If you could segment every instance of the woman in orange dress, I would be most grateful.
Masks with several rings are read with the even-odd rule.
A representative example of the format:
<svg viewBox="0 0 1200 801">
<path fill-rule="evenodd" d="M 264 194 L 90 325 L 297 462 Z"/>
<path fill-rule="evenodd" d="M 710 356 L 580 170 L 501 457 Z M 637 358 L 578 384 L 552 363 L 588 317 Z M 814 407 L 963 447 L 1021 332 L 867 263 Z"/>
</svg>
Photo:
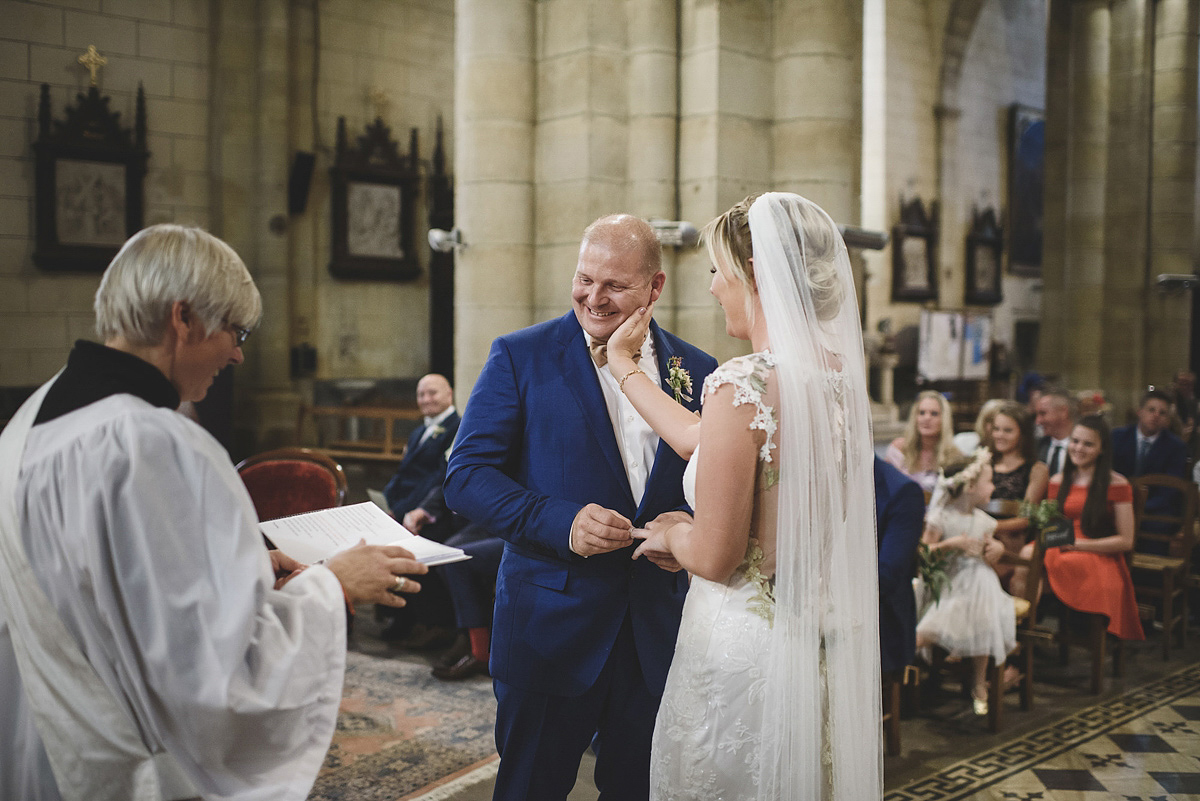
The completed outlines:
<svg viewBox="0 0 1200 801">
<path fill-rule="evenodd" d="M 1134 522 L 1131 486 L 1124 476 L 1111 470 L 1112 462 L 1109 427 L 1101 416 L 1092 415 L 1081 418 L 1073 428 L 1068 446 L 1068 459 L 1063 471 L 1049 480 L 1048 497 L 1057 497 L 1065 516 L 1074 521 L 1075 544 L 1047 550 L 1044 561 L 1046 578 L 1055 595 L 1071 609 L 1108 616 L 1108 631 L 1120 639 L 1144 640 L 1129 570 L 1123 554 L 1133 549 L 1134 541 Z"/>
</svg>

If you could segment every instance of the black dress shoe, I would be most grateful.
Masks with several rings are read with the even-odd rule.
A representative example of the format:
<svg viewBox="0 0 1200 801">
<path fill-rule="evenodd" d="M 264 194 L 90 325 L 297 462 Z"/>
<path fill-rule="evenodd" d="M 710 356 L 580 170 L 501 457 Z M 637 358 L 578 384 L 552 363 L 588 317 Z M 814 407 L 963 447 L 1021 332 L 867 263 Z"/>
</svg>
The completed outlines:
<svg viewBox="0 0 1200 801">
<path fill-rule="evenodd" d="M 471 653 L 471 649 L 469 637 L 465 633 L 460 632 L 455 639 L 453 644 L 445 651 L 438 655 L 434 662 L 434 666 L 446 668 L 451 666 L 458 662 L 462 657 Z"/>
<path fill-rule="evenodd" d="M 411 632 L 395 644 L 401 648 L 420 651 L 429 651 L 443 649 L 453 642 L 456 632 L 439 626 L 428 626 L 418 622 L 412 628 Z"/>
<path fill-rule="evenodd" d="M 449 681 L 463 680 L 478 675 L 488 675 L 488 668 L 487 663 L 476 659 L 473 654 L 468 653 L 455 663 L 447 667 L 435 666 L 432 670 L 432 675 L 437 678 Z"/>
</svg>

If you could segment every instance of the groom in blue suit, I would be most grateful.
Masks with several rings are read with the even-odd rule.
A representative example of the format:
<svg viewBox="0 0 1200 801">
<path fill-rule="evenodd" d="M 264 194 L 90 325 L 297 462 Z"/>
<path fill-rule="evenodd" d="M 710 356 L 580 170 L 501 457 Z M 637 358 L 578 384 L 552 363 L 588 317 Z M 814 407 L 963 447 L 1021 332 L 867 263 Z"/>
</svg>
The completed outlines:
<svg viewBox="0 0 1200 801">
<path fill-rule="evenodd" d="M 665 515 L 687 514 L 681 490 L 685 462 L 654 434 L 626 398 L 605 364 L 607 339 L 634 311 L 657 300 L 665 282 L 659 245 L 649 224 L 626 214 L 599 218 L 585 231 L 572 284 L 573 312 L 496 339 L 473 391 L 449 463 L 445 489 L 450 507 L 506 540 L 497 582 L 490 663 L 498 705 L 496 732 L 500 763 L 494 799 L 564 799 L 575 782 L 580 759 L 595 734 L 598 748 L 595 780 L 603 799 L 647 798 L 651 733 L 675 644 L 688 578 L 666 553 L 634 561 L 632 530 Z M 712 357 L 652 324 L 637 367 L 666 386 L 669 358 L 680 357 L 696 388 L 687 408 L 698 411 L 701 383 L 716 365 Z"/>
</svg>

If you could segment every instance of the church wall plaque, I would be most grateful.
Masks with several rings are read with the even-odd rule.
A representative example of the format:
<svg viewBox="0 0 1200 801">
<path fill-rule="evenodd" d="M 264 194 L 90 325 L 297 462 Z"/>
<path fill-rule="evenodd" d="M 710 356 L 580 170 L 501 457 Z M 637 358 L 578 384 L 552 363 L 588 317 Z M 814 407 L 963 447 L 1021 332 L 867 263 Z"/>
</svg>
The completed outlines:
<svg viewBox="0 0 1200 801">
<path fill-rule="evenodd" d="M 35 212 L 36 242 L 33 260 L 38 267 L 47 271 L 92 272 L 103 271 L 127 238 L 141 229 L 143 223 L 144 181 L 149 153 L 146 148 L 146 117 L 144 91 L 139 84 L 133 128 L 121 127 L 118 112 L 109 111 L 109 97 L 101 95 L 95 85 L 77 96 L 76 105 L 67 107 L 65 120 L 52 120 L 49 84 L 42 84 L 39 106 L 39 135 L 33 146 L 35 153 Z"/>
</svg>

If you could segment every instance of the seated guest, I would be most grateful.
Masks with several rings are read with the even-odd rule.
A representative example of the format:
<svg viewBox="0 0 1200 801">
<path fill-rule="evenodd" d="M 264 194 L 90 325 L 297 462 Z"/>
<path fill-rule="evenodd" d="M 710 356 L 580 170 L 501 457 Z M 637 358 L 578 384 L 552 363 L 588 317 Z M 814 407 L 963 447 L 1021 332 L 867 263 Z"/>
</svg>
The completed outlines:
<svg viewBox="0 0 1200 801">
<path fill-rule="evenodd" d="M 1112 464 L 1115 471 L 1130 479 L 1152 474 L 1164 474 L 1186 480 L 1188 453 L 1185 443 L 1168 429 L 1171 419 L 1171 397 L 1161 390 L 1150 389 L 1143 395 L 1137 414 L 1137 423 L 1112 430 Z M 1153 487 L 1144 506 L 1146 514 L 1177 515 L 1181 513 L 1183 500 L 1176 490 L 1163 487 Z M 1163 522 L 1149 520 L 1143 528 L 1166 534 L 1174 533 L 1175 528 Z M 1165 542 L 1146 540 L 1143 546 L 1166 556 L 1168 548 Z"/>
<path fill-rule="evenodd" d="M 1197 432 L 1197 422 L 1200 417 L 1200 403 L 1195 394 L 1195 374 L 1188 370 L 1178 370 L 1175 375 L 1173 383 L 1174 409 L 1178 425 L 1178 434 L 1188 448 L 1189 455 L 1194 458 L 1200 446 L 1200 432 Z"/>
<path fill-rule="evenodd" d="M 425 585 L 442 584 L 450 600 L 459 634 L 450 648 L 438 657 L 432 672 L 435 677 L 445 680 L 461 680 L 477 675 L 486 675 L 490 649 L 490 635 L 494 602 L 494 589 L 504 542 L 482 526 L 470 523 L 447 508 L 442 487 L 437 487 L 403 521 L 406 528 L 424 535 L 430 525 L 443 525 L 453 532 L 446 540 L 446 544 L 462 549 L 472 559 L 435 567 Z"/>
<path fill-rule="evenodd" d="M 385 487 L 384 494 L 394 517 L 400 521 L 435 488 L 442 485 L 446 468 L 446 454 L 458 431 L 460 417 L 453 404 L 453 392 L 446 378 L 438 374 L 428 374 L 420 379 L 417 386 L 417 404 L 425 420 L 410 435 L 404 455 L 394 475 Z"/>
<path fill-rule="evenodd" d="M 946 553 L 948 582 L 937 603 L 928 603 L 917 626 L 917 647 L 924 649 L 937 644 L 953 657 L 972 660 L 974 681 L 972 693 L 974 714 L 987 715 L 987 665 L 990 657 L 1001 665 L 1016 645 L 1015 610 L 1012 598 L 1006 594 L 986 559 L 997 521 L 980 509 L 990 500 L 993 487 L 990 454 L 981 448 L 971 460 L 963 459 L 945 468 L 930 501 L 923 540 L 932 551 Z"/>
<path fill-rule="evenodd" d="M 922 536 L 925 507 L 923 494 L 919 486 L 893 466 L 875 456 L 874 463 L 874 478 L 877 524 L 881 663 L 882 673 L 898 672 L 912 662 L 915 650 L 916 609 L 912 583 L 918 544 Z"/>
<path fill-rule="evenodd" d="M 1065 516 L 1074 521 L 1076 543 L 1047 550 L 1044 562 L 1046 578 L 1052 591 L 1068 608 L 1108 616 L 1108 631 L 1121 639 L 1144 640 L 1129 570 L 1123 554 L 1131 550 L 1134 543 L 1132 489 L 1126 478 L 1113 470 L 1108 424 L 1099 416 L 1080 418 L 1070 434 L 1069 458 L 1063 472 L 1050 478 L 1049 495 L 1058 499 Z M 1032 553 L 1033 542 L 1026 546 L 1026 553 Z"/>
<path fill-rule="evenodd" d="M 1042 431 L 1042 438 L 1037 444 L 1036 459 L 1046 464 L 1050 477 L 1061 472 L 1066 462 L 1068 441 L 1076 414 L 1076 401 L 1067 391 L 1057 388 L 1044 390 L 1037 400 L 1035 408 L 1035 426 Z"/>
<path fill-rule="evenodd" d="M 974 429 L 970 431 L 962 432 L 955 434 L 952 440 L 956 448 L 964 455 L 973 454 L 978 447 L 987 443 L 992 422 L 999 407 L 1008 401 L 1002 399 L 990 399 L 983 404 L 977 416 Z"/>
<path fill-rule="evenodd" d="M 920 393 L 912 407 L 903 436 L 893 441 L 887 450 L 885 459 L 919 484 L 924 492 L 929 493 L 933 491 L 941 467 L 962 457 L 961 453 L 952 443 L 953 432 L 950 405 L 939 392 L 926 390 Z"/>
<path fill-rule="evenodd" d="M 1046 465 L 1034 459 L 1033 419 L 1024 405 L 1013 401 L 1003 401 L 995 413 L 989 434 L 984 443 L 992 451 L 993 481 L 993 500 L 1025 501 L 1035 505 L 1045 498 L 1049 477 Z M 1026 542 L 1029 524 L 1028 517 L 1017 517 L 998 521 L 995 536 L 1009 554 L 1018 555 Z M 1019 580 L 1014 575 L 1014 566 L 1000 563 L 995 566 L 1002 583 L 1013 595 L 1022 595 L 1024 587 L 1024 573 Z"/>
<path fill-rule="evenodd" d="M 331 742 L 342 692 L 347 602 L 404 603 L 394 592 L 419 589 L 401 574 L 427 571 L 404 548 L 360 545 L 309 568 L 264 547 L 251 499 L 221 444 L 175 408 L 203 399 L 219 370 L 243 361 L 242 344 L 261 317 L 261 298 L 243 262 L 228 245 L 198 228 L 157 224 L 138 233 L 122 246 L 102 278 L 95 299 L 96 329 L 104 345 L 77 341 L 64 370 L 23 405 L 0 436 L 0 703 L 7 713 L 0 739 L 0 799 L 112 798 L 306 798 Z"/>
</svg>

